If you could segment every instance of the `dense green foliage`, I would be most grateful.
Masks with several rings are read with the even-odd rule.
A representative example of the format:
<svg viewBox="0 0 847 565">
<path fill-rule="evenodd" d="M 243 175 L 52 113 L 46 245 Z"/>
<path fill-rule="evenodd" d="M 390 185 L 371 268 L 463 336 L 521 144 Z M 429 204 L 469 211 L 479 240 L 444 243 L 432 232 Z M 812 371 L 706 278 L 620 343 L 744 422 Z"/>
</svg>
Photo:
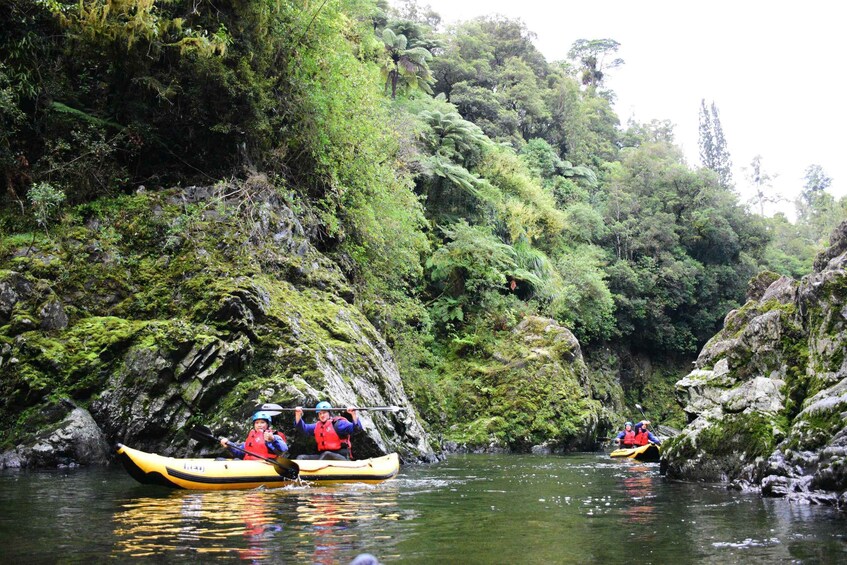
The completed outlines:
<svg viewBox="0 0 847 565">
<path fill-rule="evenodd" d="M 342 270 L 356 303 L 391 345 L 423 413 L 438 427 L 442 412 L 474 420 L 480 415 L 464 413 L 473 402 L 451 397 L 451 392 L 474 396 L 479 375 L 493 369 L 466 370 L 474 357 L 489 358 L 523 316 L 549 316 L 573 331 L 585 348 L 609 343 L 653 355 L 690 356 L 715 332 L 727 311 L 743 302 L 747 280 L 762 266 L 793 275 L 801 273 L 845 206 L 828 197 L 822 171 L 811 174 L 798 226 L 747 212 L 723 176 L 686 166 L 668 123 L 632 124 L 622 130 L 602 78 L 623 62 L 613 56 L 619 44 L 611 39 L 577 41 L 568 62 L 546 62 L 523 23 L 500 18 L 482 18 L 437 31 L 438 17 L 408 2 L 399 11 L 369 0 L 310 3 L 257 0 L 227 0 L 213 4 L 176 0 L 13 0 L 0 5 L 0 122 L 1 218 L 7 251 L 21 237 L 50 237 L 50 227 L 130 193 L 248 178 L 258 172 L 310 225 L 309 239 Z M 131 303 L 138 318 L 166 302 L 138 278 Z M 188 207 L 180 225 L 160 226 L 172 237 L 149 239 L 176 245 L 198 220 Z M 252 210 L 255 183 L 234 183 L 234 195 Z M 13 315 L 2 327 L 5 340 L 15 335 Z M 528 425 L 521 443 L 538 440 L 536 428 Z M 514 424 L 519 411 L 512 405 L 504 422 Z"/>
</svg>

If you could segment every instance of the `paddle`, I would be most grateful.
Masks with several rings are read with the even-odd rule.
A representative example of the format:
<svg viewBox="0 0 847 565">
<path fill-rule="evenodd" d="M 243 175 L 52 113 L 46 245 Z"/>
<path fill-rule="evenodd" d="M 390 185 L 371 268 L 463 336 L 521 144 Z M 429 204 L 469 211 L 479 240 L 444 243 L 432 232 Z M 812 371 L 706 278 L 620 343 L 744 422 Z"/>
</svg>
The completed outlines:
<svg viewBox="0 0 847 565">
<path fill-rule="evenodd" d="M 299 467 L 297 463 L 286 458 L 278 457 L 277 459 L 267 458 L 242 448 L 237 445 L 231 443 L 227 446 L 277 466 L 282 471 L 282 475 L 293 480 L 297 479 L 299 474 Z M 227 439 L 215 436 L 207 426 L 199 425 L 193 428 L 189 434 L 191 438 L 199 441 L 210 440 L 218 442 L 222 439 Z"/>
<path fill-rule="evenodd" d="M 277 404 L 266 403 L 256 408 L 256 411 L 263 411 L 269 413 L 269 415 L 277 415 L 282 412 L 292 412 L 296 410 L 296 408 L 284 407 Z M 373 407 L 353 407 L 357 410 L 364 411 L 369 411 L 390 412 L 394 413 L 404 411 L 404 408 L 397 406 L 377 406 Z M 306 407 L 300 409 L 305 412 L 314 412 L 321 411 L 314 408 L 304 408 Z M 346 410 L 346 407 L 337 407 L 333 410 L 343 411 Z"/>
</svg>

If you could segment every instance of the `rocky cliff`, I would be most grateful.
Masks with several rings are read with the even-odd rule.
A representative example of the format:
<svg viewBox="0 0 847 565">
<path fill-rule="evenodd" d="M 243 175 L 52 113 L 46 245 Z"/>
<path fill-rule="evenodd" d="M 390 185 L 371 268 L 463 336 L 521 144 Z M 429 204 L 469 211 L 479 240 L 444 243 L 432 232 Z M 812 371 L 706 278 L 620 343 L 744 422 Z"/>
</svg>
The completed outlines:
<svg viewBox="0 0 847 565">
<path fill-rule="evenodd" d="M 662 464 L 670 478 L 728 482 L 741 488 L 760 488 L 763 494 L 847 506 L 847 332 L 847 221 L 834 232 L 829 249 L 815 260 L 814 271 L 799 282 L 767 273 L 752 281 L 746 305 L 727 314 L 723 329 L 703 347 L 693 370 L 677 384 L 677 391 L 690 422 L 680 435 L 668 443 Z"/>
<path fill-rule="evenodd" d="M 433 444 L 410 405 L 389 347 L 355 305 L 354 293 L 339 265 L 318 251 L 308 213 L 293 206 L 260 175 L 243 182 L 148 193 L 80 206 L 48 234 L 0 239 L 0 360 L 2 403 L 0 466 L 49 466 L 100 463 L 109 459 L 108 445 L 117 442 L 160 453 L 181 455 L 206 449 L 189 441 L 186 431 L 199 422 L 236 439 L 244 436 L 253 407 L 265 401 L 291 406 L 327 400 L 336 405 L 397 405 L 406 409 L 398 413 L 362 413 L 366 433 L 353 444 L 359 458 L 398 450 L 405 461 L 435 459 Z M 309 439 L 294 440 L 291 452 L 312 450 Z M 290 434 L 294 417 L 282 416 L 277 425 Z"/>
</svg>

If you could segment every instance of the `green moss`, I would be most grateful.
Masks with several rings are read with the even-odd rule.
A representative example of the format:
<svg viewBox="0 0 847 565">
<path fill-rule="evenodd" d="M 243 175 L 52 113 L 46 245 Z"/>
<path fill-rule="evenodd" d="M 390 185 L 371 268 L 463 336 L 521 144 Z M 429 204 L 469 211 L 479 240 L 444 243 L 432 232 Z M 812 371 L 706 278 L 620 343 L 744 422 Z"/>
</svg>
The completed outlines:
<svg viewBox="0 0 847 565">
<path fill-rule="evenodd" d="M 103 385 L 105 378 L 102 372 L 144 326 L 144 322 L 133 322 L 113 317 L 92 317 L 81 320 L 78 324 L 55 336 L 36 332 L 29 332 L 20 343 L 21 360 L 28 363 L 28 368 L 22 371 L 22 377 L 30 383 L 46 383 L 73 396 L 84 397 Z"/>
<path fill-rule="evenodd" d="M 438 366 L 437 394 L 427 391 L 420 393 L 436 399 L 439 403 L 430 421 L 447 439 L 479 447 L 486 447 L 493 441 L 497 446 L 523 451 L 543 442 L 563 449 L 582 445 L 587 431 L 597 422 L 605 418 L 605 411 L 593 392 L 594 386 L 583 363 L 572 358 L 571 344 L 564 331 L 544 331 L 550 322 L 544 319 L 529 319 L 522 332 L 500 331 L 477 327 L 468 339 L 453 340 Z M 444 414 L 450 415 L 445 422 Z"/>
<path fill-rule="evenodd" d="M 621 415 L 623 419 L 631 419 L 645 416 L 652 421 L 654 428 L 660 424 L 681 429 L 687 422 L 687 418 L 681 407 L 675 400 L 675 384 L 686 375 L 685 370 L 681 367 L 670 364 L 668 366 L 654 365 L 652 373 L 648 377 L 625 390 L 625 405 L 634 408 L 635 404 L 641 405 L 645 411 L 644 415 L 638 413 Z"/>
<path fill-rule="evenodd" d="M 494 440 L 503 445 L 511 434 L 510 425 L 504 418 L 497 416 L 485 416 L 472 421 L 473 422 L 452 425 L 444 437 L 459 444 L 464 444 L 474 446 L 488 446 Z"/>
<path fill-rule="evenodd" d="M 757 457 L 766 456 L 772 453 L 780 436 L 774 434 L 775 422 L 767 416 L 755 412 L 748 414 L 727 415 L 719 422 L 714 423 L 697 436 L 697 448 L 711 456 L 724 457 L 743 454 L 745 460 L 751 461 Z"/>
<path fill-rule="evenodd" d="M 797 450 L 814 450 L 822 448 L 832 439 L 834 435 L 845 427 L 845 415 L 847 411 L 847 403 L 837 403 L 826 408 L 807 412 L 794 422 L 788 447 Z"/>
</svg>

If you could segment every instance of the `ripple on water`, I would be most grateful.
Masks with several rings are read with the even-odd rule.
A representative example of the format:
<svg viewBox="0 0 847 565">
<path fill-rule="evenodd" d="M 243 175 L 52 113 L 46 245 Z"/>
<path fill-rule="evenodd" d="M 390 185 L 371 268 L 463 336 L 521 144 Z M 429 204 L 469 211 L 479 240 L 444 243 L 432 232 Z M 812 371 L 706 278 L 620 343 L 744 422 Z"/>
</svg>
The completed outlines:
<svg viewBox="0 0 847 565">
<path fill-rule="evenodd" d="M 771 538 L 759 540 L 750 538 L 748 538 L 739 542 L 713 542 L 713 547 L 718 548 L 727 548 L 740 549 L 758 547 L 772 547 L 780 544 L 780 540 L 776 538 Z"/>
</svg>

